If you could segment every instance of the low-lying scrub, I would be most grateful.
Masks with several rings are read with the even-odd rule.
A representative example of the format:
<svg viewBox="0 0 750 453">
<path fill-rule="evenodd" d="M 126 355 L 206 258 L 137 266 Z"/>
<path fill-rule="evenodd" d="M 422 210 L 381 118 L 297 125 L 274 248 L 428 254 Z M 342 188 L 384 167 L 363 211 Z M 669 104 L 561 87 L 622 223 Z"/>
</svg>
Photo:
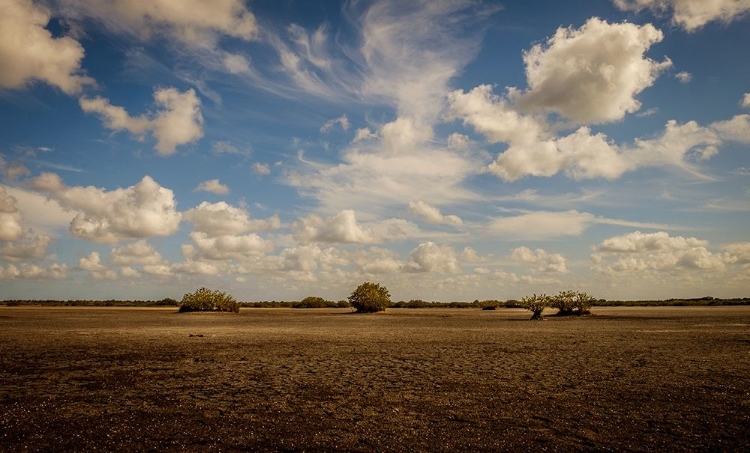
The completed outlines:
<svg viewBox="0 0 750 453">
<path fill-rule="evenodd" d="M 240 308 L 238 302 L 231 296 L 223 292 L 217 290 L 213 290 L 203 287 L 192 293 L 185 294 L 180 304 L 179 312 L 199 312 L 206 311 L 231 312 L 238 313 Z"/>
</svg>

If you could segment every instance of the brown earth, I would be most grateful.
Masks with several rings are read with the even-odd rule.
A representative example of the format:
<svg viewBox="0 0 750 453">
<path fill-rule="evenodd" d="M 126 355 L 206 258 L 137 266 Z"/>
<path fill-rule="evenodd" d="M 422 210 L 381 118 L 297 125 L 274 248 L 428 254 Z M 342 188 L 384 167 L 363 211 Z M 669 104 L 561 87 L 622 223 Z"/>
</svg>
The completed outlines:
<svg viewBox="0 0 750 453">
<path fill-rule="evenodd" d="M 600 308 L 587 318 L 549 318 L 542 322 L 527 321 L 529 313 L 520 310 L 426 309 L 394 309 L 375 315 L 349 314 L 348 310 L 246 309 L 239 314 L 177 314 L 175 309 L 0 307 L 0 450 L 10 452 L 39 451 L 375 451 L 750 451 L 750 307 Z"/>
</svg>

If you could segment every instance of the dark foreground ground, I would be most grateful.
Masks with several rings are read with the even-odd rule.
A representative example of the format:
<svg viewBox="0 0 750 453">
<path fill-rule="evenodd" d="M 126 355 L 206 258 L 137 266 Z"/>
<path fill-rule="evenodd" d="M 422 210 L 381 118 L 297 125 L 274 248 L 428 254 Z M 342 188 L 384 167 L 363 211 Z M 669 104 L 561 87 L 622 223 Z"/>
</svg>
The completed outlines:
<svg viewBox="0 0 750 453">
<path fill-rule="evenodd" d="M 556 451 L 560 450 L 665 451 L 750 451 L 750 307 L 692 308 L 597 308 L 592 317 L 527 322 L 528 312 L 517 310 L 482 311 L 465 309 L 391 310 L 385 314 L 357 315 L 341 310 L 245 309 L 239 314 L 177 314 L 175 309 L 61 308 L 0 307 L 0 451 Z"/>
</svg>

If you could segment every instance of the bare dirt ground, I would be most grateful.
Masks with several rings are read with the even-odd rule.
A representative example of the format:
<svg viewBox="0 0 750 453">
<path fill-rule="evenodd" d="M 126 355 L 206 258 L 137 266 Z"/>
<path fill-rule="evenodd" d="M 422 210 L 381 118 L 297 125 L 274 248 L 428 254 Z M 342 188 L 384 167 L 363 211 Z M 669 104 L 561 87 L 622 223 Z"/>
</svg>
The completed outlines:
<svg viewBox="0 0 750 453">
<path fill-rule="evenodd" d="M 592 317 L 527 321 L 529 313 L 519 310 L 401 309 L 373 315 L 348 314 L 348 310 L 246 309 L 239 314 L 177 314 L 175 309 L 0 307 L 0 450 L 9 452 L 42 451 L 389 451 L 750 451 L 750 307 L 596 308 Z"/>
</svg>

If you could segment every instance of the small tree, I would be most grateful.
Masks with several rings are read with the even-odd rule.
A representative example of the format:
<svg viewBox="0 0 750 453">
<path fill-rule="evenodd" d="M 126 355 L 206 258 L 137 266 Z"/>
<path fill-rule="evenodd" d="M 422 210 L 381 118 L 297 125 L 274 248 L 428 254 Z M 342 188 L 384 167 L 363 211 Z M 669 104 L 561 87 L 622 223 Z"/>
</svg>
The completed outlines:
<svg viewBox="0 0 750 453">
<path fill-rule="evenodd" d="M 594 297 L 584 292 L 578 292 L 577 295 L 576 306 L 577 314 L 580 315 L 590 314 L 590 309 L 595 299 Z"/>
<path fill-rule="evenodd" d="M 573 291 L 562 291 L 550 298 L 550 304 L 552 308 L 558 308 L 557 316 L 568 316 L 574 314 L 574 310 L 576 307 L 577 293 Z"/>
<path fill-rule="evenodd" d="M 379 284 L 369 282 L 365 282 L 357 287 L 354 291 L 348 298 L 350 305 L 360 313 L 364 313 L 384 311 L 391 304 L 390 295 L 386 287 Z"/>
<path fill-rule="evenodd" d="M 546 307 L 550 305 L 550 297 L 545 294 L 538 295 L 534 294 L 533 296 L 527 296 L 523 297 L 521 301 L 521 305 L 526 309 L 532 311 L 532 315 L 531 320 L 542 320 L 543 318 L 542 312 Z"/>
<path fill-rule="evenodd" d="M 179 312 L 210 311 L 222 311 L 238 313 L 240 307 L 238 302 L 232 297 L 223 292 L 219 291 L 209 290 L 208 288 L 202 287 L 193 293 L 185 294 L 180 304 Z"/>
</svg>

